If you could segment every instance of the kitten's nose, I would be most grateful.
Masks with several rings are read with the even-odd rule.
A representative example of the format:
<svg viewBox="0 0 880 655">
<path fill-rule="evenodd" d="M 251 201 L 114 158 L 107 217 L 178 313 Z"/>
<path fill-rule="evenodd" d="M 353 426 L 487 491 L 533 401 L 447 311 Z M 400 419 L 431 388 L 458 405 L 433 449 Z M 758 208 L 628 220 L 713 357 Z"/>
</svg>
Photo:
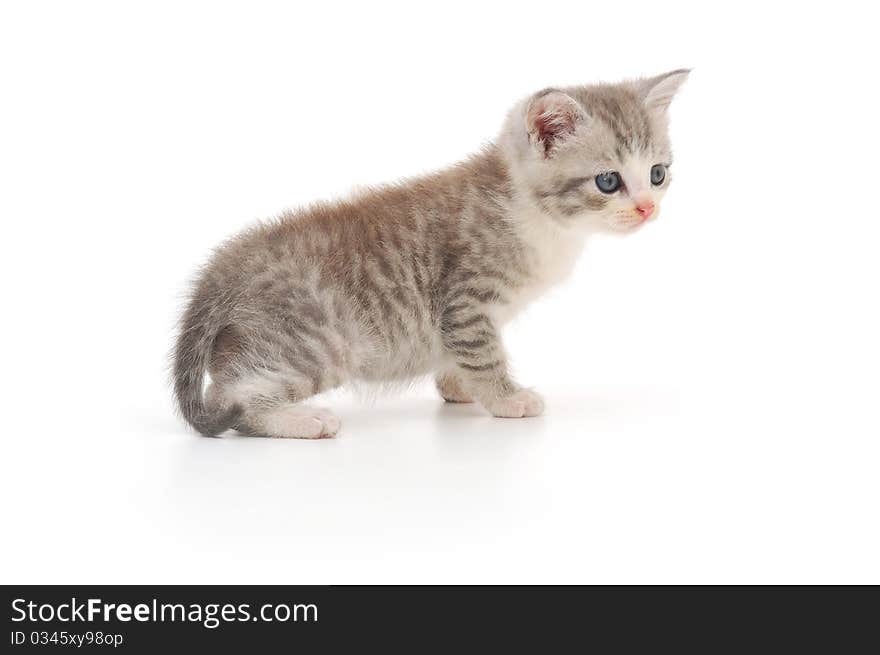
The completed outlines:
<svg viewBox="0 0 880 655">
<path fill-rule="evenodd" d="M 642 218 L 643 219 L 648 219 L 653 213 L 655 209 L 655 204 L 651 201 L 645 201 L 637 204 L 635 208 Z"/>
</svg>

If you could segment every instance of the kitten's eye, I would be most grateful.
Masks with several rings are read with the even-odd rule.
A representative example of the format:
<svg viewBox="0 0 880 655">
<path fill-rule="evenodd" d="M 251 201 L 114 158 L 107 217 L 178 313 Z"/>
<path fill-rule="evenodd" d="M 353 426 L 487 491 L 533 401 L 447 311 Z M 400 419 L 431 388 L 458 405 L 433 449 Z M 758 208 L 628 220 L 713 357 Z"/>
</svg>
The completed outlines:
<svg viewBox="0 0 880 655">
<path fill-rule="evenodd" d="M 661 164 L 655 164 L 651 169 L 650 175 L 651 179 L 651 183 L 656 186 L 661 185 L 664 181 L 666 177 L 667 169 L 665 165 Z"/>
<path fill-rule="evenodd" d="M 595 181 L 596 185 L 601 192 L 608 194 L 613 193 L 619 189 L 621 185 L 621 180 L 620 175 L 616 172 L 606 172 L 596 176 Z"/>
</svg>

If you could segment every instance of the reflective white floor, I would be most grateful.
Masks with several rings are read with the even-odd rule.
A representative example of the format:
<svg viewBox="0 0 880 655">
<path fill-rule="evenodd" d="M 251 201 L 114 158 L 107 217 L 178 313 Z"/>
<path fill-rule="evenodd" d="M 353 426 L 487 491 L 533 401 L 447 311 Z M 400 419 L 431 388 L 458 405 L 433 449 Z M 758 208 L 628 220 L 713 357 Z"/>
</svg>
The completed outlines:
<svg viewBox="0 0 880 655">
<path fill-rule="evenodd" d="M 17 458 L 4 480 L 7 523 L 3 565 L 4 582 L 224 582 L 331 583 L 354 582 L 828 582 L 878 580 L 876 434 L 837 431 L 834 450 L 814 432 L 802 433 L 796 420 L 760 432 L 748 421 L 722 415 L 671 389 L 591 386 L 577 392 L 549 389 L 547 416 L 526 420 L 493 420 L 474 407 L 438 403 L 428 388 L 368 405 L 347 396 L 333 402 L 344 423 L 337 439 L 308 442 L 242 438 L 204 439 L 185 433 L 173 417 L 131 413 L 117 431 L 94 432 L 91 441 L 73 441 L 58 433 L 16 442 Z"/>
</svg>

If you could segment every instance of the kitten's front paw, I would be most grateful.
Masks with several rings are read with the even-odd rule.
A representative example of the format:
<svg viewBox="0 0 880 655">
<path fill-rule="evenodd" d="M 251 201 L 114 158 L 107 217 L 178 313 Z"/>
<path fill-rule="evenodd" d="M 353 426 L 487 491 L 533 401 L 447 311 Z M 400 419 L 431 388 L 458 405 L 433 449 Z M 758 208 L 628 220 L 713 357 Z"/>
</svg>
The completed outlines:
<svg viewBox="0 0 880 655">
<path fill-rule="evenodd" d="M 453 403 L 470 403 L 474 402 L 473 398 L 465 391 L 462 383 L 457 377 L 450 375 L 444 375 L 436 378 L 436 386 L 441 396 L 446 402 Z"/>
<path fill-rule="evenodd" d="M 544 407 L 543 399 L 536 392 L 529 390 L 520 390 L 509 396 L 501 399 L 496 400 L 486 405 L 487 409 L 496 417 L 511 418 L 517 418 L 537 416 L 543 413 Z"/>
</svg>

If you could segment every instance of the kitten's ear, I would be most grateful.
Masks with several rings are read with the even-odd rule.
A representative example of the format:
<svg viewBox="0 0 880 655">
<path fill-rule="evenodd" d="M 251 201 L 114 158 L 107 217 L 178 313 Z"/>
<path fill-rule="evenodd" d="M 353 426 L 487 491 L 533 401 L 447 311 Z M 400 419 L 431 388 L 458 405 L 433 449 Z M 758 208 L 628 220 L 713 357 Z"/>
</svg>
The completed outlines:
<svg viewBox="0 0 880 655">
<path fill-rule="evenodd" d="M 658 116 L 664 116 L 673 98 L 690 73 L 690 69 L 679 69 L 658 76 L 643 80 L 639 84 L 641 96 L 646 107 L 650 112 Z"/>
<path fill-rule="evenodd" d="M 550 158 L 558 145 L 567 137 L 573 134 L 579 122 L 585 120 L 585 113 L 579 104 L 571 97 L 560 91 L 550 90 L 537 95 L 530 101 L 526 114 L 526 125 L 530 141 L 542 150 L 545 158 Z"/>
</svg>

